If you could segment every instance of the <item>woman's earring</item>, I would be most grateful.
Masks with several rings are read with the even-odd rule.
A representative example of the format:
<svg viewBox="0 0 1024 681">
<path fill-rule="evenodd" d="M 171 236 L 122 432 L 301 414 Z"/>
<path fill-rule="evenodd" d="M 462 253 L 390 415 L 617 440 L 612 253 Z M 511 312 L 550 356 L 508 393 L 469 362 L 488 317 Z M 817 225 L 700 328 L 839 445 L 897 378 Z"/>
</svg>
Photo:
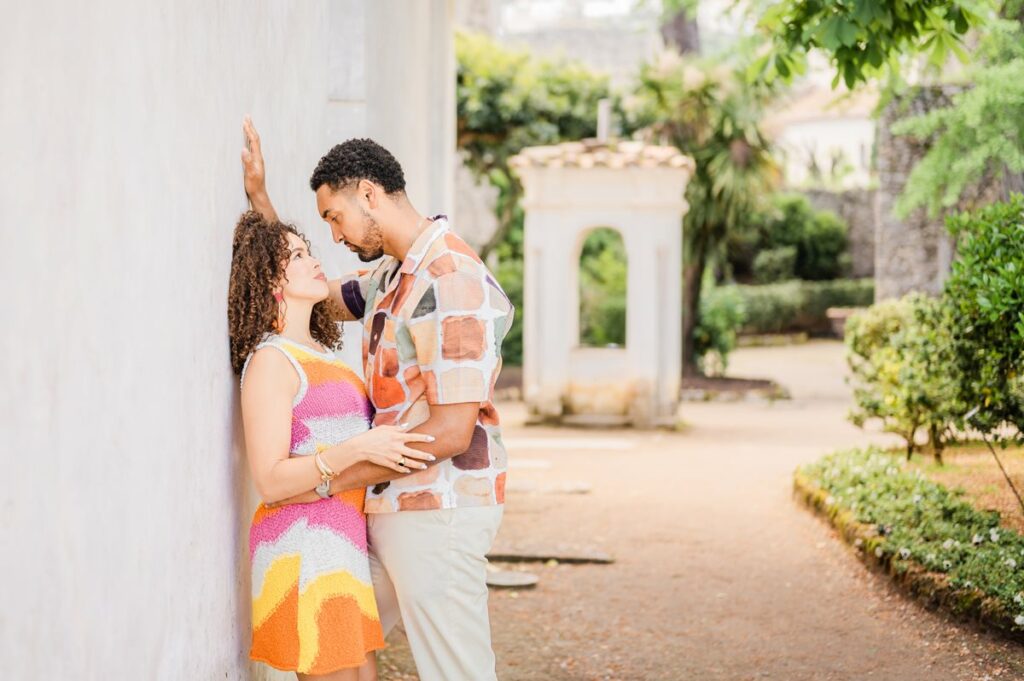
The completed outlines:
<svg viewBox="0 0 1024 681">
<path fill-rule="evenodd" d="M 278 304 L 278 314 L 272 325 L 273 330 L 278 334 L 283 333 L 286 324 L 285 319 L 286 306 L 283 302 L 283 295 L 279 292 L 275 291 L 273 295 Z"/>
</svg>

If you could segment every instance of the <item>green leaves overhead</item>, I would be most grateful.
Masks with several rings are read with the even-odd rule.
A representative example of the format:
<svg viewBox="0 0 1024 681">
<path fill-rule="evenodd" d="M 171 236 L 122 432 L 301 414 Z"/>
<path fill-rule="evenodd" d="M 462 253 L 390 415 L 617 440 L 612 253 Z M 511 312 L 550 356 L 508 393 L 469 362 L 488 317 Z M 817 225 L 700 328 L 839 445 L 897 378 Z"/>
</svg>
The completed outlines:
<svg viewBox="0 0 1024 681">
<path fill-rule="evenodd" d="M 762 14 L 758 26 L 772 40 L 772 48 L 751 66 L 748 76 L 770 82 L 778 77 L 789 81 L 795 71 L 794 64 L 802 64 L 811 50 L 824 51 L 836 70 L 835 87 L 841 80 L 850 88 L 879 75 L 887 68 L 898 72 L 900 56 L 922 52 L 933 66 L 940 67 L 951 53 L 963 61 L 969 59 L 962 45 L 962 38 L 969 29 L 983 25 L 993 14 L 996 4 L 995 0 L 784 0 L 771 6 Z"/>
<path fill-rule="evenodd" d="M 475 171 L 486 174 L 495 169 L 507 171 L 507 159 L 526 146 L 549 144 L 593 136 L 596 132 L 597 101 L 612 96 L 607 77 L 574 62 L 540 59 L 527 52 L 509 49 L 484 36 L 458 32 L 455 43 L 457 60 L 457 141 L 469 164 Z"/>
</svg>

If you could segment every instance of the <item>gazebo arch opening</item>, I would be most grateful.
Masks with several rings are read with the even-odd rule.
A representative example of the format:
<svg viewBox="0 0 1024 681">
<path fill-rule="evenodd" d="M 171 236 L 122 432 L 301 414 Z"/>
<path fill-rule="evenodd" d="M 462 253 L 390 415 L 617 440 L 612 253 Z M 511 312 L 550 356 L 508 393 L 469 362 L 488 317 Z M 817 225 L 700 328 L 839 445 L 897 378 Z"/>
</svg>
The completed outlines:
<svg viewBox="0 0 1024 681">
<path fill-rule="evenodd" d="M 627 341 L 627 302 L 628 260 L 623 235 L 617 228 L 601 226 L 586 230 L 581 234 L 577 261 L 578 287 L 579 347 L 625 348 Z"/>
</svg>

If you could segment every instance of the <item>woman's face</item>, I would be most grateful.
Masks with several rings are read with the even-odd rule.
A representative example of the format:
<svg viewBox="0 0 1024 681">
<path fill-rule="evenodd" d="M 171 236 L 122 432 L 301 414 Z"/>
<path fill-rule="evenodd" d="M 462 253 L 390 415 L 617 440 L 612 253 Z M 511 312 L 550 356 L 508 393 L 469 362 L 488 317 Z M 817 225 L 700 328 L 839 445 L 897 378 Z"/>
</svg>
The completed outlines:
<svg viewBox="0 0 1024 681">
<path fill-rule="evenodd" d="M 295 299 L 308 300 L 315 303 L 326 299 L 329 291 L 326 277 L 322 271 L 320 261 L 310 255 L 307 245 L 303 239 L 291 233 L 287 233 L 289 254 L 285 274 L 285 280 L 282 284 L 282 290 L 285 297 Z"/>
</svg>

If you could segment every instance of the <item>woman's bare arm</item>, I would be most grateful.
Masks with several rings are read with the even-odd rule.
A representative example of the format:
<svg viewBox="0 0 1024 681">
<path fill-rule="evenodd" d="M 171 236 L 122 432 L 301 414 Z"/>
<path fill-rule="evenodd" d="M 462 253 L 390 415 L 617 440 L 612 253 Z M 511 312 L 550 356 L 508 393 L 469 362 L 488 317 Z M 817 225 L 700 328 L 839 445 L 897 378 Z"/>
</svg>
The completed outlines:
<svg viewBox="0 0 1024 681">
<path fill-rule="evenodd" d="M 263 501 L 269 505 L 300 496 L 306 501 L 315 501 L 320 497 L 311 491 L 321 483 L 321 474 L 313 456 L 290 457 L 292 402 L 299 388 L 299 378 L 289 360 L 277 348 L 267 347 L 255 352 L 247 368 L 242 388 L 241 405 L 247 457 L 255 485 Z M 336 474 L 351 476 L 347 471 L 360 464 L 375 470 L 389 472 L 395 478 L 426 467 L 425 461 L 435 458 L 428 452 L 411 448 L 411 444 L 424 444 L 433 440 L 428 434 L 408 432 L 399 427 L 384 427 L 369 431 L 319 452 L 322 459 Z"/>
<path fill-rule="evenodd" d="M 434 441 L 409 443 L 410 448 L 435 456 L 429 466 L 466 451 L 469 447 L 480 406 L 478 402 L 448 405 L 430 405 L 430 418 L 408 433 L 432 436 Z M 399 478 L 402 474 L 366 461 L 362 461 L 345 469 L 331 482 L 331 493 L 366 487 Z M 295 503 L 307 503 L 317 499 L 315 492 L 309 492 L 277 502 L 274 506 Z"/>
</svg>

